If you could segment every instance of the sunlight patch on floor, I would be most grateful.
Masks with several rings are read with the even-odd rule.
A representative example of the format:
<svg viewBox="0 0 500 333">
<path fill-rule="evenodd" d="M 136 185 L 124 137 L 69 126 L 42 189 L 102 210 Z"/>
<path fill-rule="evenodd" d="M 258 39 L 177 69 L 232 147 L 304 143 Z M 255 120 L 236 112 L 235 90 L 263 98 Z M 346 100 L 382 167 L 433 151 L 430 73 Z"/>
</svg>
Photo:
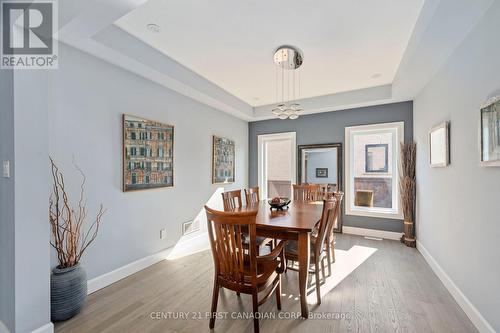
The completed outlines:
<svg viewBox="0 0 500 333">
<path fill-rule="evenodd" d="M 190 239 L 186 241 L 179 241 L 168 255 L 166 259 L 169 260 L 174 260 L 182 258 L 210 249 L 210 246 L 208 238 L 208 233 L 204 233 L 200 234 L 195 237 Z"/>
<path fill-rule="evenodd" d="M 336 262 L 332 266 L 332 276 L 327 276 L 325 283 L 321 285 L 321 297 L 323 298 L 343 280 L 372 255 L 378 250 L 374 248 L 356 245 L 347 251 L 335 249 L 335 254 Z M 313 285 L 312 290 L 307 297 L 308 304 L 317 304 L 315 287 Z M 314 281 L 314 276 L 309 274 L 309 281 Z M 327 275 L 329 268 L 325 267 Z"/>
</svg>

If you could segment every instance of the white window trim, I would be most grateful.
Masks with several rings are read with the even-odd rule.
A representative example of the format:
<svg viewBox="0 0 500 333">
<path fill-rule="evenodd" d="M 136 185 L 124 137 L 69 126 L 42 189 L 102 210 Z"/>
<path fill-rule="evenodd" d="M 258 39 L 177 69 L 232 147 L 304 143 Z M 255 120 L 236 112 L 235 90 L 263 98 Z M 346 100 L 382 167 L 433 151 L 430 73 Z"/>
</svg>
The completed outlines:
<svg viewBox="0 0 500 333">
<path fill-rule="evenodd" d="M 399 187 L 399 167 L 400 143 L 404 143 L 404 122 L 394 122 L 390 123 L 385 123 L 369 125 L 355 126 L 345 128 L 345 162 L 346 206 L 345 204 L 346 215 L 360 216 L 402 220 L 403 216 L 400 202 Z M 351 133 L 360 131 L 364 132 L 369 131 L 378 131 L 387 129 L 388 128 L 396 129 L 397 137 L 395 146 L 392 153 L 393 163 L 393 177 L 392 192 L 396 197 L 395 201 L 396 205 L 394 212 L 387 212 L 386 209 L 368 208 L 362 208 L 358 207 L 354 208 L 354 191 L 351 190 L 352 186 L 351 175 L 351 165 L 354 158 L 351 153 Z"/>
<path fill-rule="evenodd" d="M 266 158 L 265 143 L 272 141 L 291 140 L 291 164 L 292 184 L 296 184 L 296 156 L 297 152 L 296 139 L 296 132 L 284 132 L 282 133 L 268 134 L 262 135 L 258 135 L 258 185 L 260 189 L 261 199 L 267 198 L 267 171 L 266 167 L 265 167 L 267 163 Z"/>
</svg>

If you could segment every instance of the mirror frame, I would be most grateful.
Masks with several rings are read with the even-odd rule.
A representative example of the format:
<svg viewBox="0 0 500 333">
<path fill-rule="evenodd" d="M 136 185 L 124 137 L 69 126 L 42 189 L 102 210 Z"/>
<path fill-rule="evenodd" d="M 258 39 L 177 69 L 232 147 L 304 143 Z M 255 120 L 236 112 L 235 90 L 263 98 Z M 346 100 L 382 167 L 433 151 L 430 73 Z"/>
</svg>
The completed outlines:
<svg viewBox="0 0 500 333">
<path fill-rule="evenodd" d="M 297 176 L 298 184 L 301 184 L 303 182 L 302 175 L 302 151 L 306 149 L 329 148 L 337 148 L 337 191 L 344 191 L 343 186 L 343 154 L 342 143 L 328 143 L 324 144 L 316 144 L 298 145 L 297 160 L 298 164 L 297 169 Z M 334 228 L 334 232 L 342 233 L 344 205 L 344 199 L 341 205 L 341 211 L 338 218 L 337 228 Z"/>
</svg>

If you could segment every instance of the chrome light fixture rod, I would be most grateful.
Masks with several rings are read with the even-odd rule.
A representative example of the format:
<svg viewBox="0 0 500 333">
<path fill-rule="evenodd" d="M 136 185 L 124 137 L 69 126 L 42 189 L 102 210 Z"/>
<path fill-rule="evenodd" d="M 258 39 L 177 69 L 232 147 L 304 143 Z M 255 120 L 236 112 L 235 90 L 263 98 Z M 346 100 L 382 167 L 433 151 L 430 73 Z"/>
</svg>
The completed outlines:
<svg viewBox="0 0 500 333">
<path fill-rule="evenodd" d="M 272 109 L 272 113 L 280 119 L 297 119 L 299 116 L 299 111 L 303 111 L 300 105 L 296 100 L 296 72 L 298 77 L 299 99 L 300 97 L 300 73 L 298 69 L 303 65 L 303 53 L 298 48 L 287 45 L 283 45 L 276 50 L 273 59 L 277 69 L 276 82 L 276 95 L 277 105 Z M 281 101 L 278 93 L 281 89 Z M 281 85 L 279 85 L 279 77 L 281 77 Z M 285 99 L 285 91 L 287 96 Z M 280 76 L 278 71 L 281 71 Z"/>
</svg>

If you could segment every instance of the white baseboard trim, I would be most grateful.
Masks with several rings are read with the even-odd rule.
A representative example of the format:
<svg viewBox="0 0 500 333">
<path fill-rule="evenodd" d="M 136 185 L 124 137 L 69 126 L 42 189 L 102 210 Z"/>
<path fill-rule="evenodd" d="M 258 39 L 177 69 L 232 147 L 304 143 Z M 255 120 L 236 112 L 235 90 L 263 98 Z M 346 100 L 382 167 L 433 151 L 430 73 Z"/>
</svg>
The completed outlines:
<svg viewBox="0 0 500 333">
<path fill-rule="evenodd" d="M 491 325 L 487 321 L 458 287 L 437 262 L 423 245 L 417 240 L 417 249 L 422 255 L 431 268 L 454 298 L 459 305 L 479 331 L 483 333 L 495 333 L 495 331 Z"/>
<path fill-rule="evenodd" d="M 49 323 L 32 331 L 32 333 L 53 333 L 54 331 L 54 327 L 52 322 Z"/>
<path fill-rule="evenodd" d="M 167 249 L 154 254 L 135 261 L 131 263 L 104 274 L 100 276 L 94 278 L 87 281 L 87 294 L 90 294 L 94 292 L 112 284 L 122 279 L 146 268 L 167 258 L 173 247 Z"/>
<path fill-rule="evenodd" d="M 373 229 L 362 228 L 346 226 L 342 226 L 342 231 L 343 233 L 370 237 L 380 238 L 392 240 L 397 240 L 399 241 L 402 235 L 402 233 L 386 231 L 379 230 Z"/>
<path fill-rule="evenodd" d="M 183 255 L 181 254 L 193 253 L 209 249 L 208 234 L 206 231 L 200 231 L 199 233 L 187 235 L 180 239 L 176 245 L 154 254 L 143 258 L 92 279 L 87 281 L 87 294 L 90 294 L 144 269 L 165 259 L 174 259 Z"/>
</svg>

